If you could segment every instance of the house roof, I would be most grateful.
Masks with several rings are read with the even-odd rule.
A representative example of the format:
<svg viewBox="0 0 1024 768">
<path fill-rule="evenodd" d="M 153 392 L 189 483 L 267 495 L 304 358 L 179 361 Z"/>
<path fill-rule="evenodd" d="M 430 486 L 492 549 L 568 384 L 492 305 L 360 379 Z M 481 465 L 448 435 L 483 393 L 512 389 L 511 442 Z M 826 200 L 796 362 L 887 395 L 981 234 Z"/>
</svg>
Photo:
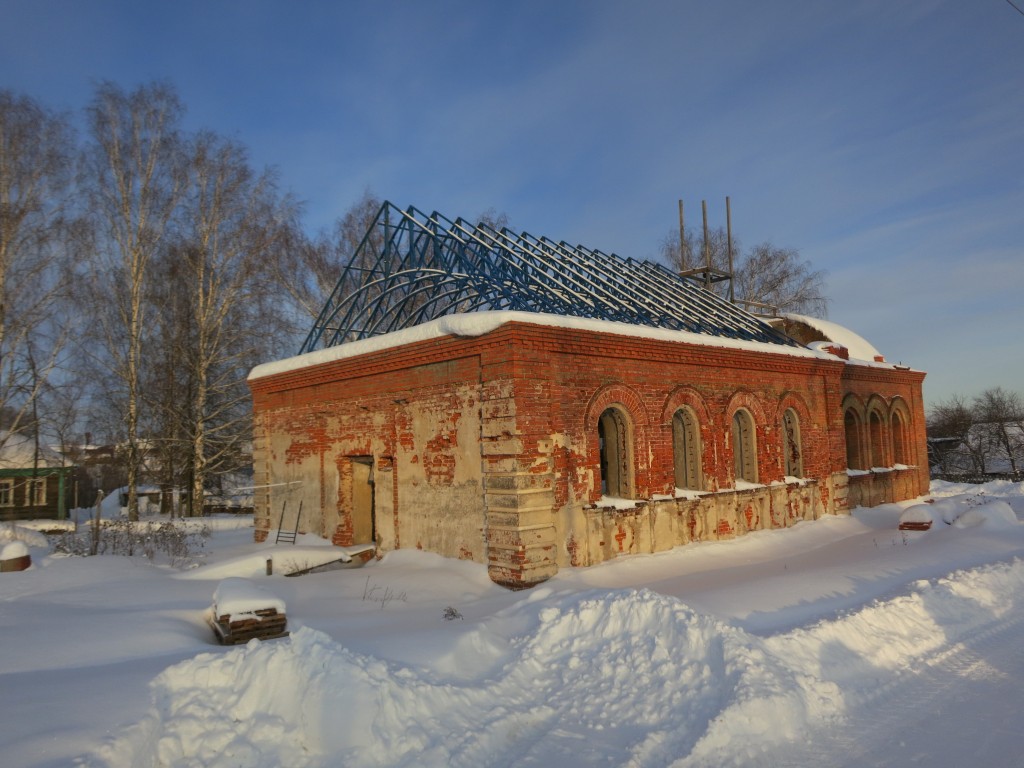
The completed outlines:
<svg viewBox="0 0 1024 768">
<path fill-rule="evenodd" d="M 44 445 L 37 446 L 32 438 L 21 434 L 4 431 L 0 431 L 0 469 L 21 469 L 62 467 L 67 465 L 59 453 Z"/>
<path fill-rule="evenodd" d="M 322 310 L 299 353 L 304 353 L 407 329 L 449 315 L 481 311 L 513 311 L 602 320 L 789 347 L 797 343 L 758 318 L 656 263 L 631 259 L 505 228 L 499 231 L 483 223 L 474 224 L 460 218 L 453 221 L 436 212 L 427 215 L 413 207 L 403 210 L 385 201 Z"/>
</svg>

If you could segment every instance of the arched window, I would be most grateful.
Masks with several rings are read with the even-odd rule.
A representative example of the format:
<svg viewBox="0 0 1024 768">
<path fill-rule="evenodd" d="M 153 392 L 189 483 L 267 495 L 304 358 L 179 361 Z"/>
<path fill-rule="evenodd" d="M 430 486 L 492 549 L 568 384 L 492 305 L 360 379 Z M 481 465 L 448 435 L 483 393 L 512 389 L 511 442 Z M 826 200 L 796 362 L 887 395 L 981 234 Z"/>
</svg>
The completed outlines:
<svg viewBox="0 0 1024 768">
<path fill-rule="evenodd" d="M 683 407 L 676 411 L 673 417 L 673 447 L 675 484 L 677 488 L 701 490 L 703 486 L 701 475 L 701 447 L 699 426 L 692 409 Z"/>
<path fill-rule="evenodd" d="M 600 450 L 600 469 L 602 494 L 615 497 L 631 498 L 633 494 L 632 483 L 632 444 L 630 424 L 622 410 L 610 406 L 601 415 L 598 422 L 598 434 Z"/>
<path fill-rule="evenodd" d="M 844 417 L 844 422 L 847 462 L 847 469 L 865 469 L 861 447 L 861 422 L 859 416 L 853 408 L 847 408 Z"/>
<path fill-rule="evenodd" d="M 801 441 L 799 417 L 793 408 L 787 408 L 783 415 L 782 422 L 782 433 L 784 457 L 785 476 L 803 477 L 802 446 Z"/>
<path fill-rule="evenodd" d="M 732 420 L 732 435 L 735 479 L 754 483 L 758 482 L 758 477 L 755 432 L 753 418 L 747 410 L 740 408 L 734 414 Z"/>
<path fill-rule="evenodd" d="M 906 426 L 903 417 L 899 411 L 893 411 L 891 419 L 891 424 L 893 444 L 893 459 L 895 464 L 900 464 L 905 465 L 909 464 L 907 452 L 907 443 Z"/>
<path fill-rule="evenodd" d="M 871 410 L 869 417 L 869 431 L 871 454 L 871 467 L 883 467 L 887 466 L 885 454 L 884 426 L 882 417 L 877 411 Z"/>
</svg>

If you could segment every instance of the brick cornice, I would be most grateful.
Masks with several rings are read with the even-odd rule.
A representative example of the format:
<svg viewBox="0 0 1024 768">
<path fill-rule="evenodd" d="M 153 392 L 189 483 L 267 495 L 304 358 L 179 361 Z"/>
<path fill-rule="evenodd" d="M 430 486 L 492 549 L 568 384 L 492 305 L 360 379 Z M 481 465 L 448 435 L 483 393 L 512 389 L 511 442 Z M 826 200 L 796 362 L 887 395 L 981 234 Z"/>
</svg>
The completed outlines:
<svg viewBox="0 0 1024 768">
<path fill-rule="evenodd" d="M 863 366 L 852 364 L 845 367 L 842 378 L 844 382 L 849 381 L 881 382 L 912 385 L 922 383 L 926 376 L 926 372 L 902 368 L 884 368 L 867 365 Z"/>
<path fill-rule="evenodd" d="M 578 354 L 594 357 L 708 366 L 722 368 L 768 370 L 791 373 L 803 373 L 831 371 L 839 372 L 845 364 L 842 360 L 830 360 L 817 357 L 789 355 L 784 352 L 773 352 L 767 344 L 764 350 L 740 349 L 657 339 L 586 330 L 570 329 L 516 322 L 510 322 L 493 333 L 497 334 L 506 331 L 519 349 L 539 349 L 560 354 Z"/>
<path fill-rule="evenodd" d="M 500 342 L 488 336 L 472 338 L 446 337 L 415 342 L 401 346 L 357 356 L 308 366 L 251 380 L 247 383 L 254 394 L 272 393 L 313 386 L 325 383 L 402 370 L 418 366 L 445 362 L 482 355 L 500 346 Z"/>
<path fill-rule="evenodd" d="M 271 393 L 312 386 L 323 383 L 394 371 L 476 355 L 480 355 L 485 365 L 500 362 L 516 363 L 534 351 L 620 360 L 628 360 L 801 374 L 838 374 L 843 379 L 912 384 L 921 382 L 926 374 L 919 371 L 856 365 L 844 361 L 792 355 L 768 350 L 739 349 L 579 329 L 571 329 L 512 321 L 476 338 L 448 336 L 420 341 L 339 360 L 331 361 L 250 380 L 249 385 L 254 394 Z M 521 375 L 532 375 L 529 366 L 523 366 Z"/>
</svg>

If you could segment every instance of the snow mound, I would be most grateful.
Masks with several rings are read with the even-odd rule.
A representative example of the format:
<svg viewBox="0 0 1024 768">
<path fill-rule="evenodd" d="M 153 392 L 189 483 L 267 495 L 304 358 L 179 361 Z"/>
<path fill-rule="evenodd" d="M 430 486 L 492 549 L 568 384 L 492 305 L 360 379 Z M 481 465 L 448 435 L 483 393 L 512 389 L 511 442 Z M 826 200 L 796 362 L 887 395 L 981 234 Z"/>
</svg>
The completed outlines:
<svg viewBox="0 0 1024 768">
<path fill-rule="evenodd" d="M 952 524 L 958 528 L 968 528 L 982 526 L 989 528 L 1003 528 L 1020 525 L 1012 508 L 1006 502 L 995 500 L 976 506 L 970 507 L 957 517 Z"/>
<path fill-rule="evenodd" d="M 6 544 L 12 542 L 22 542 L 29 547 L 48 548 L 49 544 L 47 537 L 42 533 L 25 526 L 12 524 L 8 525 L 0 525 L 0 545 Z"/>
<path fill-rule="evenodd" d="M 1001 528 L 1020 525 L 1012 508 L 1005 501 L 993 500 L 979 503 L 972 497 L 941 498 L 932 503 L 916 504 L 903 511 L 899 519 L 900 524 L 933 522 L 933 530 L 942 524 L 961 529 L 983 526 L 987 528 Z"/>
<path fill-rule="evenodd" d="M 0 560 L 4 560 L 20 558 L 30 554 L 28 548 L 23 541 L 13 541 L 0 548 Z"/>
<path fill-rule="evenodd" d="M 1018 560 L 917 582 L 908 593 L 817 624 L 764 639 L 691 609 L 677 599 L 643 590 L 564 592 L 542 587 L 458 637 L 447 660 L 427 669 L 352 652 L 316 630 L 302 627 L 287 640 L 251 643 L 225 653 L 205 653 L 165 670 L 152 684 L 153 709 L 147 718 L 107 750 L 113 764 L 205 767 L 228 766 L 476 766 L 505 765 L 513 754 L 518 764 L 694 766 L 755 763 L 773 744 L 798 738 L 816 723 L 827 721 L 879 695 L 882 673 L 896 685 L 901 672 L 955 647 L 956 642 L 1002 620 L 1024 594 L 1024 563 Z"/>
<path fill-rule="evenodd" d="M 530 596 L 467 635 L 461 648 L 476 647 L 478 659 L 467 659 L 467 666 L 490 670 L 473 679 L 397 665 L 349 651 L 315 630 L 302 627 L 286 641 L 250 644 L 224 654 L 204 654 L 168 669 L 153 682 L 155 709 L 145 727 L 148 737 L 136 741 L 152 754 L 136 755 L 137 763 L 176 766 L 306 766 L 345 764 L 373 766 L 490 765 L 503 753 L 548 763 L 593 764 L 607 760 L 667 763 L 713 737 L 703 753 L 721 743 L 776 741 L 797 732 L 839 698 L 833 686 L 796 673 L 763 649 L 763 641 L 692 610 L 675 599 L 645 591 L 578 594 L 542 600 Z M 523 630 L 520 634 L 504 635 L 515 624 Z"/>
</svg>

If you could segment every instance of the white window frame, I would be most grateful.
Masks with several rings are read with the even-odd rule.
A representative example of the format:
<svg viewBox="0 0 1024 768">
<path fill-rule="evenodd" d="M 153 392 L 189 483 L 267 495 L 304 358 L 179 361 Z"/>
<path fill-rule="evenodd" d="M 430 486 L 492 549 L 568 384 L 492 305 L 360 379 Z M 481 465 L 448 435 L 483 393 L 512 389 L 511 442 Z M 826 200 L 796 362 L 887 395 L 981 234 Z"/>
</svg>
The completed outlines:
<svg viewBox="0 0 1024 768">
<path fill-rule="evenodd" d="M 2 500 L 4 496 L 0 495 L 0 507 L 11 507 L 15 506 L 14 499 L 14 487 L 15 485 L 14 478 L 0 478 L 0 488 L 5 490 L 0 490 L 0 494 L 6 494 L 6 501 Z"/>
<path fill-rule="evenodd" d="M 26 485 L 26 506 L 45 506 L 47 502 L 47 479 L 46 477 L 28 479 Z"/>
</svg>

